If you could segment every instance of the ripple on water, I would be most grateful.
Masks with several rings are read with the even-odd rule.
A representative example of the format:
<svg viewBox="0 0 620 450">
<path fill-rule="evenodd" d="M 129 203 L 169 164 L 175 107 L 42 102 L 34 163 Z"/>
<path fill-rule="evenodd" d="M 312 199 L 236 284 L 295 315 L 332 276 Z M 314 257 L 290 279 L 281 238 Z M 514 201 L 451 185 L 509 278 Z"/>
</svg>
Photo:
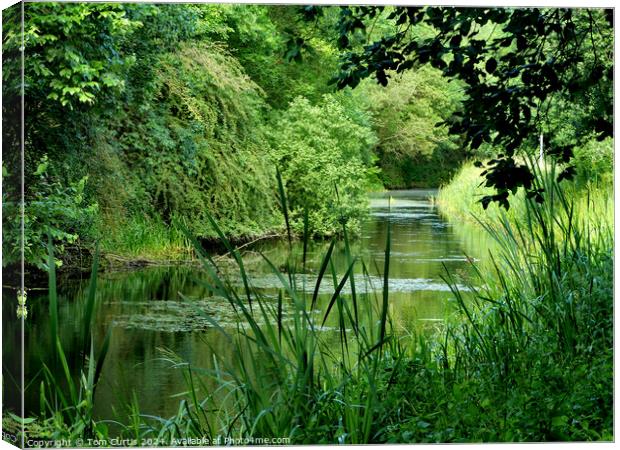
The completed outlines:
<svg viewBox="0 0 620 450">
<path fill-rule="evenodd" d="M 374 212 L 369 215 L 374 216 L 372 217 L 386 218 L 390 220 L 408 219 L 422 219 L 433 218 L 437 217 L 435 213 L 421 212 L 387 212 Z"/>
<path fill-rule="evenodd" d="M 378 198 L 371 198 L 369 201 L 369 206 L 374 209 L 379 208 L 390 208 L 394 209 L 399 208 L 416 208 L 431 209 L 435 207 L 428 201 L 421 200 L 417 200 L 396 198 L 392 198 L 391 202 L 386 198 L 376 199 Z"/>
<path fill-rule="evenodd" d="M 389 278 L 389 292 L 410 293 L 424 291 L 449 292 L 451 289 L 444 281 L 425 278 Z M 360 274 L 355 274 L 355 281 L 356 292 L 361 293 L 382 292 L 384 279 L 379 276 L 363 276 Z M 251 285 L 258 289 L 282 289 L 282 284 L 279 278 L 275 274 L 251 278 Z M 294 278 L 298 290 L 310 293 L 314 292 L 318 277 L 307 274 L 297 274 Z M 324 278 L 321 283 L 319 290 L 319 294 L 332 294 L 335 290 L 333 283 L 328 279 Z M 341 292 L 344 294 L 351 294 L 351 290 L 350 281 L 347 281 Z M 469 287 L 462 285 L 456 285 L 461 291 L 468 291 Z"/>
</svg>

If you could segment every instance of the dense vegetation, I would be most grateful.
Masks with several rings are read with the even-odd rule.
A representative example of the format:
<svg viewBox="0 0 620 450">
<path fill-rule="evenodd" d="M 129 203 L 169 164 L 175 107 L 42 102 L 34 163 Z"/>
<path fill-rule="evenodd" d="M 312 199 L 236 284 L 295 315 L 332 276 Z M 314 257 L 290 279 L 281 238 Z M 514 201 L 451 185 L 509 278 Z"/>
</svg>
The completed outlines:
<svg viewBox="0 0 620 450">
<path fill-rule="evenodd" d="M 466 95 L 462 110 L 452 115 L 448 121 L 451 133 L 462 135 L 469 148 L 476 150 L 485 142 L 500 150 L 494 159 L 487 161 L 486 184 L 496 190 L 482 199 L 483 206 L 495 201 L 508 208 L 508 195 L 522 188 L 531 196 L 540 198 L 540 191 L 533 189 L 533 174 L 527 165 L 520 164 L 515 157 L 544 132 L 552 134 L 547 144 L 548 154 L 564 164 L 572 160 L 572 146 L 581 144 L 595 136 L 600 140 L 613 135 L 612 91 L 613 87 L 613 10 L 605 10 L 558 8 L 488 8 L 398 7 L 391 9 L 386 19 L 397 27 L 362 48 L 355 45 L 355 35 L 370 28 L 385 12 L 385 8 L 374 6 L 343 7 L 338 23 L 339 47 L 345 51 L 337 83 L 339 87 L 356 86 L 366 77 L 372 76 L 384 87 L 393 73 L 401 73 L 427 63 L 452 79 L 464 81 Z M 307 6 L 305 17 L 307 21 L 315 21 L 324 13 L 321 8 Z M 558 175 L 558 180 L 573 178 L 575 167 L 567 164 Z M 578 105 L 578 111 L 567 110 L 567 105 Z"/>
<path fill-rule="evenodd" d="M 609 137 L 612 61 L 609 12 L 596 10 L 331 7 L 45 3 L 25 3 L 25 202 L 21 240 L 19 122 L 21 94 L 19 10 L 10 8 L 4 15 L 3 268 L 20 262 L 22 243 L 26 265 L 48 272 L 50 354 L 40 354 L 41 369 L 31 385 L 38 389 L 39 410 L 24 421 L 14 416 L 4 424 L 25 426 L 29 436 L 45 439 L 125 438 L 175 446 L 183 438 L 290 438 L 294 444 L 340 443 L 613 440 L 613 203 L 613 139 Z M 235 319 L 232 328 L 204 312 L 204 320 L 227 340 L 226 354 L 215 352 L 214 368 L 201 368 L 175 354 L 163 355 L 186 375 L 187 387 L 172 418 L 144 414 L 135 398 L 121 405 L 113 422 L 94 417 L 95 394 L 112 337 L 93 334 L 99 264 L 108 261 L 186 259 L 190 254 L 201 262 L 208 294 L 229 303 Z M 371 263 L 350 250 L 368 209 L 367 193 L 375 189 L 441 186 L 436 203 L 448 219 L 480 227 L 498 246 L 485 265 L 471 263 L 474 280 L 446 270 L 445 278 L 457 309 L 432 332 L 399 335 L 391 325 L 389 280 L 392 245 L 388 220 L 381 293 L 354 288 Z M 84 264 L 92 258 L 91 280 L 74 341 L 80 342 L 77 354 L 69 354 L 61 338 L 57 268 Z M 289 241 L 284 262 L 264 258 L 280 284 L 275 297 L 252 285 L 238 245 L 268 237 Z M 313 290 L 306 290 L 308 241 L 328 238 Z M 316 303 L 321 283 L 333 285 L 326 306 Z M 18 317 L 28 319 L 27 294 L 18 292 Z M 228 258 L 214 259 L 209 245 L 222 247 Z M 546 157 L 539 160 L 538 135 L 543 132 Z M 347 271 L 338 274 L 333 259 L 345 259 Z M 294 251 L 293 239 L 302 240 L 303 252 Z"/>
<path fill-rule="evenodd" d="M 448 136 L 446 128 L 434 126 L 460 108 L 463 87 L 449 83 L 429 66 L 403 76 L 386 90 L 369 82 L 355 90 L 336 94 L 329 82 L 339 69 L 335 25 L 340 11 L 328 8 L 320 25 L 302 22 L 296 8 L 228 5 L 30 4 L 25 7 L 26 178 L 25 257 L 28 264 L 46 267 L 46 232 L 54 234 L 58 260 L 78 264 L 76 253 L 91 252 L 97 239 L 105 256 L 127 259 L 181 258 L 190 249 L 178 226 L 183 222 L 201 239 L 214 240 L 215 234 L 203 216 L 207 210 L 234 241 L 284 233 L 284 222 L 276 210 L 276 169 L 280 170 L 291 201 L 294 230 L 301 231 L 301 205 L 311 200 L 309 227 L 315 236 L 328 236 L 340 232 L 340 221 L 348 221 L 352 233 L 365 213 L 363 196 L 367 190 L 385 187 L 436 186 L 446 181 L 466 156 L 457 137 Z M 19 151 L 6 145 L 4 163 L 4 265 L 19 260 L 19 226 L 17 210 Z M 5 14 L 4 118 L 19 113 L 19 28 L 10 27 L 12 10 Z M 302 58 L 290 41 L 300 33 L 309 36 Z M 8 120 L 5 129 L 6 142 L 20 133 Z M 378 23 L 375 34 L 393 29 L 388 20 Z M 40 198 L 49 198 L 51 206 L 39 207 Z M 336 195 L 335 182 L 342 188 Z"/>
<path fill-rule="evenodd" d="M 390 234 L 388 230 L 382 293 L 360 292 L 347 298 L 340 293 L 345 283 L 352 283 L 352 268 L 363 261 L 348 253 L 349 269 L 344 275 L 333 274 L 333 295 L 318 324 L 315 317 L 315 297 L 272 265 L 282 287 L 277 302 L 250 286 L 240 292 L 232 287 L 216 262 L 195 243 L 206 273 L 205 284 L 214 294 L 228 300 L 236 313 L 238 329 L 221 328 L 218 322 L 205 316 L 225 337 L 228 351 L 218 354 L 214 371 L 200 367 L 174 353 L 163 354 L 178 369 L 186 373 L 187 389 L 176 416 L 165 418 L 140 413 L 140 405 L 133 400 L 114 432 L 92 416 L 94 392 L 107 349 L 109 334 L 98 352 L 92 345 L 87 325 L 81 335 L 89 358 L 83 363 L 80 382 L 65 372 L 57 377 L 47 368 L 41 392 L 41 416 L 37 422 L 29 419 L 25 429 L 30 437 L 67 440 L 116 438 L 171 446 L 186 439 L 206 439 L 210 442 L 265 442 L 277 435 L 295 444 L 416 442 L 579 441 L 613 440 L 613 254 L 613 213 L 608 185 L 587 186 L 577 191 L 565 181 L 558 185 L 554 165 L 540 168 L 530 163 L 538 187 L 544 188 L 544 203 L 523 197 L 512 201 L 519 206 L 508 215 L 500 209 L 492 218 L 479 217 L 479 223 L 499 245 L 489 265 L 476 269 L 478 277 L 467 284 L 470 294 L 461 291 L 452 273 L 445 274 L 459 310 L 434 334 L 399 335 L 392 327 L 389 312 L 389 278 Z M 326 252 L 316 286 L 329 282 L 334 244 Z M 290 253 L 285 269 L 290 276 L 304 264 L 305 254 Z M 219 229 L 220 240 L 233 252 L 241 278 L 247 277 L 240 255 Z M 67 367 L 66 356 L 59 342 L 54 354 L 45 356 L 53 364 Z M 96 283 L 91 283 L 84 313 L 88 324 L 96 292 Z M 326 322 L 335 325 L 336 335 L 320 330 Z M 50 288 L 55 291 L 55 271 L 51 263 Z M 56 299 L 50 309 L 52 321 L 57 320 Z M 209 389 L 209 379 L 217 380 L 216 392 Z M 469 182 L 459 181 L 456 187 L 468 188 Z M 70 397 L 64 395 L 66 385 L 70 386 Z M 50 263 L 54 253 L 50 243 Z"/>
<path fill-rule="evenodd" d="M 101 240 L 103 251 L 124 257 L 177 258 L 190 249 L 177 227 L 180 220 L 202 239 L 212 240 L 216 233 L 205 224 L 204 211 L 208 209 L 234 241 L 282 233 L 284 224 L 276 211 L 275 168 L 281 171 L 294 205 L 313 197 L 319 203 L 336 196 L 332 166 L 342 158 L 356 162 L 337 176 L 344 186 L 339 205 L 313 209 L 310 226 L 315 235 L 329 236 L 339 231 L 335 223 L 344 220 L 354 225 L 363 215 L 358 194 L 381 181 L 385 188 L 437 186 L 448 181 L 464 158 L 490 153 L 498 156 L 489 160 L 485 175 L 491 190 L 482 201 L 507 203 L 508 194 L 522 186 L 534 197 L 529 169 L 515 159 L 516 152 L 527 151 L 543 132 L 548 153 L 563 163 L 573 160 L 572 148 L 609 135 L 612 57 L 610 13 L 603 10 L 399 8 L 359 7 L 332 8 L 213 5 L 101 4 L 30 4 L 25 7 L 26 191 L 25 255 L 27 263 L 45 267 L 45 230 L 51 230 L 63 260 Z M 5 264 L 16 261 L 17 218 L 19 121 L 20 98 L 18 9 L 12 8 L 5 15 L 4 49 L 5 185 Z M 291 151 L 324 154 L 311 165 L 318 181 L 298 188 L 293 166 L 282 152 Z M 325 130 L 323 142 L 311 142 L 320 110 L 341 115 L 351 121 Z M 575 164 L 564 166 L 559 178 L 574 177 Z M 41 196 L 53 199 L 54 207 L 36 207 Z M 333 90 L 353 86 L 354 91 L 333 98 Z M 372 74 L 379 83 L 363 81 Z M 333 110 L 335 100 L 342 110 Z"/>
</svg>

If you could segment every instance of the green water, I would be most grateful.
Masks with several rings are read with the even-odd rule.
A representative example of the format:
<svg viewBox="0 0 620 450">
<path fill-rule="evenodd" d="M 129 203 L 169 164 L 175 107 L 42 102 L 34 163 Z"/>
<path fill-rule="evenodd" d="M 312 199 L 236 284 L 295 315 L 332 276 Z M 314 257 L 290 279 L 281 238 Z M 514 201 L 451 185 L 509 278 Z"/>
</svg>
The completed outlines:
<svg viewBox="0 0 620 450">
<path fill-rule="evenodd" d="M 99 274 L 94 337 L 99 343 L 109 326 L 113 328 L 110 348 L 96 397 L 98 417 L 112 419 L 135 392 L 142 413 L 169 417 L 177 411 L 179 398 L 173 396 L 186 390 L 182 375 L 165 356 L 165 350 L 170 350 L 196 367 L 213 368 L 213 354 L 226 355 L 230 353 L 226 342 L 204 317 L 205 312 L 226 327 L 235 327 L 235 315 L 225 301 L 211 295 L 200 282 L 206 275 L 199 267 L 175 266 Z M 435 326 L 455 310 L 450 290 L 441 277 L 447 270 L 458 279 L 466 279 L 471 270 L 470 263 L 483 259 L 487 252 L 488 241 L 478 230 L 442 218 L 429 198 L 435 192 L 426 190 L 393 191 L 372 197 L 370 216 L 364 224 L 361 238 L 353 244 L 352 253 L 361 257 L 370 274 L 369 280 L 363 278 L 361 264 L 356 265 L 356 290 L 370 295 L 381 291 L 387 224 L 391 223 L 392 237 L 390 268 L 390 311 L 398 333 Z M 79 360 L 79 326 L 89 280 L 63 280 L 59 285 L 59 318 L 61 338 L 69 359 Z M 40 369 L 40 357 L 50 350 L 46 291 L 31 291 L 29 298 L 30 311 L 26 333 L 26 371 L 30 377 Z M 264 242 L 245 249 L 244 258 L 254 287 L 276 298 L 280 282 L 259 256 L 260 251 L 278 266 L 283 265 L 288 251 L 287 242 Z M 306 273 L 298 277 L 299 285 L 313 291 L 321 259 L 330 243 L 316 242 L 310 245 Z M 346 272 L 347 262 L 343 244 L 339 243 L 334 250 L 333 261 L 340 277 Z M 26 392 L 27 410 L 38 412 L 38 385 L 33 385 Z M 330 278 L 321 285 L 318 316 L 334 288 Z M 230 274 L 233 284 L 241 285 L 230 265 L 224 264 L 223 271 Z M 297 244 L 293 252 L 301 253 L 301 244 Z M 8 404 L 13 396 L 8 392 Z M 343 292 L 351 292 L 348 285 Z"/>
</svg>

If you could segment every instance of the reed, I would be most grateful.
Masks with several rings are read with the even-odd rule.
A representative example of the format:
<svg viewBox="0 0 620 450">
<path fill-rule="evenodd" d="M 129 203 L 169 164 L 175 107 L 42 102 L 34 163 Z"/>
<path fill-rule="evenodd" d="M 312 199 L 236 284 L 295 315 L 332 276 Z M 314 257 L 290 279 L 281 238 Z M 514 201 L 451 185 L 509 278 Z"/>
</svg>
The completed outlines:
<svg viewBox="0 0 620 450">
<path fill-rule="evenodd" d="M 323 259 L 314 293 L 310 299 L 295 284 L 298 262 L 288 259 L 284 275 L 271 264 L 283 287 L 276 303 L 246 285 L 245 297 L 251 296 L 254 312 L 246 306 L 250 303 L 218 277 L 217 265 L 203 254 L 211 291 L 226 297 L 239 314 L 237 333 L 224 332 L 234 350 L 234 364 L 226 366 L 223 359 L 213 375 L 230 401 L 223 408 L 211 394 L 208 401 L 217 412 L 208 429 L 196 422 L 193 430 L 200 435 L 246 438 L 288 437 L 295 443 L 440 442 L 462 441 L 599 440 L 611 437 L 611 257 L 613 224 L 602 194 L 588 195 L 586 203 L 570 189 L 557 183 L 555 167 L 535 168 L 537 186 L 545 192 L 542 204 L 523 197 L 512 213 L 500 212 L 475 218 L 497 244 L 497 251 L 490 256 L 490 267 L 473 267 L 478 279 L 469 282 L 469 293 L 461 292 L 447 270 L 445 278 L 460 309 L 440 334 L 431 337 L 413 336 L 405 344 L 391 332 L 389 313 L 389 275 L 390 233 L 386 241 L 383 292 L 375 299 L 355 291 L 351 275 L 356 264 L 366 265 L 349 253 L 346 228 L 343 233 L 349 266 L 344 275 L 338 278 L 331 263 L 332 244 Z M 318 288 L 330 271 L 334 291 L 321 317 L 315 311 Z M 176 419 L 183 423 L 205 408 L 194 400 Z M 323 327 L 333 314 L 337 340 L 328 340 Z M 346 283 L 352 283 L 351 298 L 340 295 Z M 200 371 L 187 364 L 184 369 L 197 375 L 190 378 L 195 383 Z M 283 310 L 291 315 L 283 321 Z"/>
<path fill-rule="evenodd" d="M 97 285 L 96 281 L 98 269 L 98 251 L 94 259 L 90 283 L 82 319 L 83 327 L 80 331 L 79 339 L 82 343 L 81 366 L 76 376 L 66 355 L 60 337 L 58 319 L 58 307 L 54 250 L 50 236 L 48 248 L 49 308 L 53 346 L 47 360 L 41 361 L 42 371 L 39 386 L 40 422 L 31 430 L 31 438 L 43 437 L 55 441 L 63 440 L 76 446 L 82 439 L 107 437 L 107 428 L 105 424 L 95 421 L 93 414 L 96 389 L 109 347 L 111 332 L 110 328 L 97 352 L 92 334 L 92 326 Z M 44 436 L 37 436 L 38 432 Z"/>
<path fill-rule="evenodd" d="M 296 285 L 295 268 L 305 265 L 305 251 L 300 262 L 289 256 L 284 274 L 265 256 L 265 260 L 282 284 L 277 303 L 252 287 L 240 256 L 222 233 L 218 231 L 220 238 L 238 264 L 239 276 L 245 281 L 243 293 L 231 288 L 228 280 L 221 278 L 216 262 L 203 252 L 198 244 L 196 249 L 208 275 L 204 283 L 214 294 L 226 298 L 238 315 L 236 333 L 226 330 L 212 319 L 208 318 L 228 340 L 233 356 L 219 359 L 212 374 L 224 391 L 225 405 L 220 404 L 214 419 L 210 420 L 204 413 L 205 407 L 214 397 L 202 404 L 195 395 L 200 377 L 205 375 L 205 371 L 177 361 L 186 371 L 191 401 L 165 428 L 168 442 L 172 441 L 178 429 L 183 428 L 193 437 L 210 436 L 246 438 L 285 437 L 294 442 L 313 443 L 319 433 L 325 442 L 362 443 L 370 441 L 374 421 L 375 381 L 383 369 L 380 361 L 387 352 L 398 354 L 400 350 L 391 333 L 388 319 L 387 278 L 382 303 L 372 294 L 359 294 L 354 289 L 350 298 L 342 295 L 343 288 L 352 281 L 353 270 L 361 262 L 349 254 L 349 265 L 344 275 L 338 276 L 331 261 L 334 241 L 324 256 L 312 295 Z M 316 305 L 320 284 L 329 282 L 326 276 L 330 270 L 334 289 L 323 313 L 317 312 Z M 355 392 L 349 389 L 351 379 L 365 380 L 366 387 Z M 327 323 L 336 323 L 334 331 L 324 331 Z M 281 188 L 281 206 L 286 207 L 286 198 Z M 349 249 L 348 236 L 344 229 L 345 248 Z M 310 235 L 306 232 L 303 237 L 305 249 Z M 389 258 L 389 237 L 385 252 Z M 213 220 L 213 229 L 219 230 Z"/>
<path fill-rule="evenodd" d="M 167 419 L 142 414 L 136 398 L 129 403 L 126 415 L 116 422 L 122 436 L 163 445 L 177 445 L 182 439 L 207 437 L 211 443 L 266 443 L 264 439 L 283 438 L 294 444 L 409 442 L 493 442 L 579 440 L 612 440 L 613 434 L 612 392 L 613 368 L 612 278 L 613 219 L 602 191 L 578 192 L 556 182 L 555 167 L 535 168 L 536 186 L 544 191 L 543 203 L 521 197 L 518 214 L 499 211 L 487 216 L 476 215 L 475 220 L 497 244 L 486 266 L 471 265 L 476 277 L 468 282 L 468 292 L 463 292 L 447 270 L 445 276 L 459 309 L 435 335 L 398 336 L 393 332 L 389 311 L 390 231 L 386 238 L 382 293 L 354 288 L 368 277 L 366 262 L 351 254 L 346 227 L 342 230 L 349 267 L 339 276 L 333 263 L 334 240 L 324 254 L 314 289 L 305 290 L 305 264 L 309 234 L 305 232 L 302 256 L 291 251 L 282 270 L 263 256 L 282 287 L 275 300 L 253 287 L 240 255 L 210 216 L 211 225 L 236 262 L 243 289 L 238 289 L 186 229 L 186 236 L 204 267 L 204 284 L 212 294 L 226 299 L 237 318 L 233 330 L 204 315 L 229 343 L 226 355 L 216 353 L 212 369 L 201 368 L 167 351 L 164 355 L 173 368 L 184 372 L 187 388 L 180 396 L 178 413 Z M 46 370 L 47 389 L 42 389 L 42 415 L 59 418 L 67 433 L 106 434 L 105 423 L 92 420 L 92 400 L 105 350 L 100 351 L 95 365 L 92 343 L 80 383 L 72 384 L 61 347 L 57 345 L 59 364 L 67 379 L 58 381 Z M 334 287 L 324 308 L 318 310 L 320 286 L 328 282 Z M 85 322 L 93 320 L 90 292 L 85 310 Z M 284 189 L 280 189 L 282 208 L 287 205 Z M 69 385 L 69 398 L 63 395 L 62 384 Z M 342 295 L 348 283 L 352 295 Z M 54 280 L 53 267 L 50 271 L 50 290 Z"/>
</svg>

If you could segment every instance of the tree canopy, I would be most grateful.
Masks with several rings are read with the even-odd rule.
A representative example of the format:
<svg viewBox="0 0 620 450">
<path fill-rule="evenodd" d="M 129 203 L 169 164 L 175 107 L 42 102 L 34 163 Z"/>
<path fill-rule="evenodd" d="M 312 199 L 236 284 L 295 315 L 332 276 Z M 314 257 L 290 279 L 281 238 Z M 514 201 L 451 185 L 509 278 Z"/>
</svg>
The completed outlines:
<svg viewBox="0 0 620 450">
<path fill-rule="evenodd" d="M 568 103 L 575 109 L 580 122 L 570 137 L 562 142 L 552 139 L 548 142 L 546 152 L 564 163 L 570 163 L 572 156 L 571 146 L 594 136 L 601 140 L 613 134 L 612 92 L 613 72 L 613 10 L 582 9 L 410 7 L 348 6 L 341 8 L 337 25 L 337 44 L 342 53 L 339 74 L 332 80 L 338 88 L 355 87 L 365 78 L 372 77 L 384 87 L 395 74 L 411 70 L 427 64 L 442 71 L 444 76 L 464 82 L 466 95 L 462 109 L 446 120 L 451 133 L 461 135 L 470 149 L 478 149 L 484 142 L 502 150 L 489 163 L 484 173 L 487 186 L 496 188 L 496 193 L 482 198 L 483 205 L 495 200 L 508 208 L 508 194 L 523 186 L 529 195 L 541 200 L 540 192 L 532 189 L 532 172 L 514 157 L 517 151 L 535 143 L 540 133 L 559 127 L 557 104 Z M 323 8 L 309 6 L 301 8 L 301 16 L 308 21 L 318 21 L 323 15 Z M 393 24 L 392 30 L 371 39 L 372 31 L 378 20 Z M 571 178 L 576 169 L 569 164 L 559 175 L 560 179 Z M 301 38 L 295 42 L 301 49 L 307 43 Z"/>
<path fill-rule="evenodd" d="M 246 240 L 282 232 L 284 224 L 278 206 L 277 168 L 289 194 L 293 226 L 301 228 L 306 207 L 312 207 L 308 223 L 314 236 L 338 234 L 344 221 L 355 233 L 365 213 L 365 191 L 377 188 L 436 187 L 451 180 L 464 159 L 487 159 L 486 184 L 498 190 L 482 199 L 485 205 L 494 200 L 508 206 L 508 195 L 523 186 L 533 198 L 542 198 L 517 152 L 532 151 L 540 133 L 544 133 L 548 152 L 565 164 L 561 177 L 587 178 L 598 167 L 610 168 L 608 146 L 589 143 L 611 134 L 612 31 L 609 11 L 582 9 L 541 9 L 272 6 L 260 5 L 33 2 L 24 4 L 24 81 L 21 85 L 21 7 L 8 8 L 3 16 L 3 199 L 7 262 L 19 258 L 21 183 L 21 92 L 25 91 L 24 232 L 27 261 L 45 266 L 48 234 L 52 234 L 60 256 L 66 248 L 91 248 L 98 239 L 102 250 L 143 255 L 186 251 L 186 240 L 175 224 L 183 223 L 204 241 L 216 236 L 206 217 L 207 210 L 231 239 Z"/>
</svg>

